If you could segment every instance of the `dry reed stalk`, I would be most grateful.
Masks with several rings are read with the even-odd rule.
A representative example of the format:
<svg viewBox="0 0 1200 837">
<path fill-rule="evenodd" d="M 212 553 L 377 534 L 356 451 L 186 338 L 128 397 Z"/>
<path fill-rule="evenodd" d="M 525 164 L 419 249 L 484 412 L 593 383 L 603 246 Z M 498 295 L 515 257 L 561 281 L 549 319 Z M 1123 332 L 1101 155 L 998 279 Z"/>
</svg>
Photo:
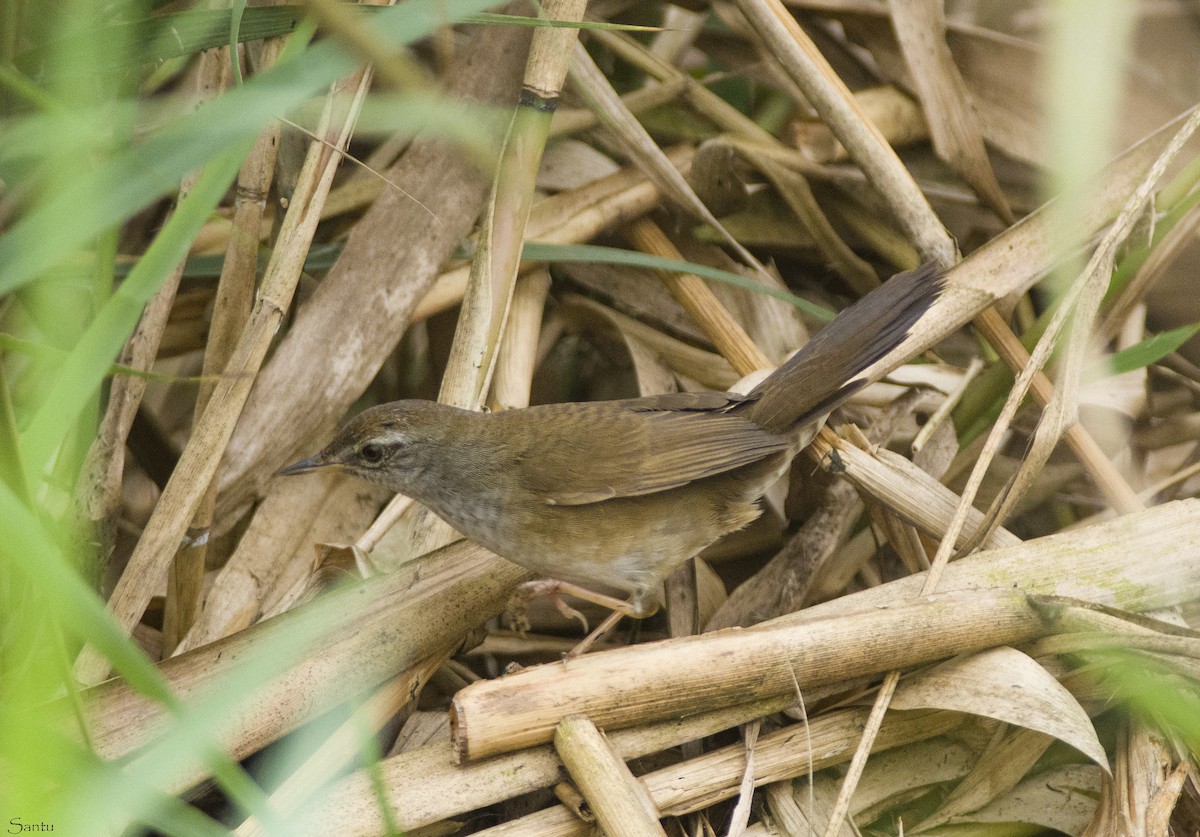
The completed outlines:
<svg viewBox="0 0 1200 837">
<path fill-rule="evenodd" d="M 253 383 L 284 313 L 288 309 L 319 219 L 318 209 L 329 189 L 364 96 L 370 85 L 370 71 L 365 69 L 336 85 L 327 100 L 318 134 L 321 140 L 312 144 L 252 312 L 229 363 L 189 441 L 155 510 L 108 602 L 110 611 L 122 629 L 130 632 L 143 613 L 158 580 L 163 577 L 196 508 L 218 468 L 220 452 L 225 449 Z M 82 683 L 93 684 L 105 679 L 110 669 L 109 661 L 91 646 L 85 646 L 75 663 L 74 675 Z"/>
<path fill-rule="evenodd" d="M 404 831 L 413 831 L 520 794 L 549 787 L 563 778 L 562 766 L 549 744 L 466 765 L 455 764 L 448 740 L 436 742 L 383 760 L 376 766 L 396 822 Z M 629 760 L 682 745 L 787 708 L 795 701 L 791 694 L 708 713 L 691 714 L 665 722 L 613 732 L 608 738 L 622 759 Z M 362 769 L 338 782 L 319 798 L 304 825 L 312 833 L 335 827 L 347 829 L 347 835 L 382 834 L 385 828 L 371 772 Z"/>
<path fill-rule="evenodd" d="M 405 193 L 388 188 L 355 225 L 340 256 L 296 318 L 260 374 L 222 463 L 218 516 L 228 515 L 257 496 L 268 478 L 303 447 L 317 443 L 313 437 L 329 430 L 366 388 L 401 337 L 407 317 L 471 227 L 487 192 L 488 179 L 463 152 L 440 138 L 416 138 L 398 163 L 386 173 L 387 180 L 399 184 Z M 473 32 L 447 85 L 449 96 L 485 103 L 511 102 L 528 48 L 528 35 L 512 27 L 480 27 Z"/>
<path fill-rule="evenodd" d="M 865 174 L 868 180 L 885 199 L 893 220 L 926 258 L 945 268 L 958 261 L 957 249 L 905 167 L 850 92 L 780 0 L 737 0 L 736 4 L 770 53 L 775 56 Z"/>
<path fill-rule="evenodd" d="M 694 275 L 657 270 L 656 274 L 712 341 L 721 355 L 727 359 L 738 373 L 744 376 L 763 368 L 771 368 L 775 365 L 761 351 L 738 322 L 733 318 L 702 279 Z M 643 217 L 628 227 L 626 233 L 635 246 L 647 253 L 681 261 L 683 256 L 654 222 Z"/>
<path fill-rule="evenodd" d="M 792 778 L 844 762 L 850 756 L 860 736 L 866 709 L 835 710 L 811 720 L 806 724 L 795 724 L 761 737 L 756 745 L 754 783 L 760 785 Z M 739 791 L 745 763 L 745 747 L 738 743 L 642 776 L 651 797 L 663 816 L 681 816 L 732 797 Z M 591 827 L 564 806 L 557 806 L 477 832 L 488 837 L 586 837 Z M 875 745 L 881 751 L 940 735 L 962 725 L 962 716 L 955 712 L 893 712 Z"/>
<path fill-rule="evenodd" d="M 545 304 L 550 284 L 549 272 L 543 265 L 519 275 L 514 291 L 504 338 L 501 342 L 492 393 L 495 409 L 509 409 L 528 406 Z"/>
<path fill-rule="evenodd" d="M 555 750 L 605 833 L 614 837 L 665 837 L 666 833 L 659 822 L 659 813 L 645 786 L 633 775 L 600 730 L 589 719 L 571 715 L 560 722 L 554 736 Z"/>
<path fill-rule="evenodd" d="M 549 122 L 567 73 L 567 56 L 579 30 L 560 28 L 538 28 L 533 33 L 521 96 L 502 151 L 491 198 L 484 215 L 456 333 L 439 396 L 441 402 L 469 409 L 479 409 L 485 400 L 521 259 L 521 251 L 533 202 L 534 186 L 549 128 Z M 544 10 L 553 20 L 580 21 L 587 3 L 576 0 L 557 0 L 547 3 Z"/>
<path fill-rule="evenodd" d="M 713 282 L 708 285 L 725 306 L 743 326 L 766 356 L 780 362 L 810 338 L 810 332 L 798 307 L 752 288 L 744 288 L 721 282 Z M 743 276 L 761 286 L 791 293 L 774 266 L 764 271 L 755 272 L 736 262 L 719 246 L 698 241 L 695 237 L 677 235 L 671 239 L 689 261 L 705 264 Z M 638 282 L 638 293 L 627 295 L 622 301 L 627 305 L 633 305 L 632 296 L 642 297 L 646 289 L 645 282 Z M 684 315 L 684 321 L 691 321 L 690 316 Z M 676 307 L 672 299 L 671 308 Z"/>
<path fill-rule="evenodd" d="M 695 192 L 688 180 L 670 164 L 662 150 L 625 104 L 583 46 L 576 42 L 571 66 L 573 82 L 588 101 L 590 107 L 598 113 L 604 125 L 613 132 L 636 165 L 643 170 L 664 196 L 677 206 L 712 227 L 743 262 L 769 283 L 775 284 L 773 278 L 745 246 L 730 234 Z"/>
<path fill-rule="evenodd" d="M 219 376 L 230 359 L 252 308 L 257 275 L 258 237 L 274 167 L 279 140 L 279 125 L 274 123 L 261 133 L 239 173 L 232 228 L 217 289 L 202 369 L 203 376 Z M 206 557 L 216 503 L 216 483 L 213 479 L 199 502 L 182 545 L 170 566 L 163 622 L 164 654 L 171 654 L 194 623 L 199 612 Z M 211 398 L 214 386 L 204 382 L 197 393 L 193 421 L 199 421 Z M 282 43 L 277 40 L 263 48 L 268 63 L 272 63 Z"/>
<path fill-rule="evenodd" d="M 955 63 L 946 39 L 946 23 L 944 7 L 938 0 L 920 0 L 914 3 L 901 3 L 890 6 L 891 18 L 901 52 L 910 71 L 927 120 L 935 152 L 970 185 L 985 203 L 1008 225 L 1015 223 L 1015 217 L 991 167 L 978 121 L 962 76 Z"/>
<path fill-rule="evenodd" d="M 889 85 L 853 91 L 853 95 L 868 118 L 880 131 L 889 144 L 896 147 L 917 142 L 929 136 L 929 128 L 924 112 L 918 103 L 900 89 Z M 814 163 L 827 163 L 845 160 L 849 154 L 823 122 L 806 120 L 790 123 L 788 132 L 793 145 Z"/>
<path fill-rule="evenodd" d="M 824 428 L 814 440 L 809 452 L 823 468 L 851 481 L 858 489 L 918 528 L 927 535 L 940 540 L 946 533 L 960 498 L 944 485 L 903 457 L 881 448 L 869 453 L 847 443 L 832 430 Z M 991 549 L 1015 545 L 1021 541 L 1005 529 L 1001 528 L 991 534 L 986 547 Z M 957 543 L 960 548 L 967 543 L 975 529 L 983 523 L 983 513 L 972 509 L 965 532 L 959 535 Z"/>
<path fill-rule="evenodd" d="M 618 649 L 558 667 L 549 665 L 528 669 L 504 679 L 477 683 L 457 694 L 452 705 L 452 735 L 457 757 L 469 761 L 547 741 L 560 719 L 583 711 L 610 730 L 650 722 L 687 711 L 712 710 L 762 696 L 786 694 L 800 685 L 804 689 L 880 672 L 896 666 L 917 665 L 963 652 L 1028 641 L 1051 630 L 1027 602 L 1024 591 L 974 591 L 937 595 L 922 602 L 804 624 L 734 629 Z"/>
<path fill-rule="evenodd" d="M 863 288 L 873 287 L 877 282 L 874 272 L 846 248 L 823 220 L 823 215 L 813 202 L 803 197 L 804 187 L 778 170 L 769 171 L 769 162 L 763 170 L 774 181 L 787 179 L 789 188 L 783 193 L 796 214 L 813 232 L 818 244 L 834 266 L 839 269 L 853 286 Z M 732 135 L 728 142 L 735 147 L 744 147 L 748 144 L 786 154 L 787 150 L 772 136 L 747 119 L 730 105 L 702 87 L 688 87 L 684 89 L 693 107 Z M 681 73 L 628 40 L 608 32 L 609 37 L 600 36 L 608 46 L 664 83 L 674 83 Z"/>
<path fill-rule="evenodd" d="M 332 591 L 285 614 L 161 663 L 159 667 L 170 688 L 182 702 L 196 700 L 247 659 L 271 647 L 288 646 L 288 638 L 299 634 L 310 638 L 304 655 L 266 685 L 218 731 L 222 744 L 233 758 L 243 758 L 324 711 L 420 662 L 440 649 L 453 649 L 481 620 L 501 611 L 514 584 L 528 577 L 528 573 L 469 542 L 460 541 L 403 570 Z M 104 758 L 120 758 L 146 743 L 170 721 L 165 708 L 114 679 L 83 694 L 96 753 Z M 189 775 L 178 777 L 178 792 L 205 777 L 198 765 Z"/>
<path fill-rule="evenodd" d="M 501 680 L 474 684 L 458 694 L 452 705 L 456 754 L 468 760 L 549 740 L 557 721 L 569 714 L 585 714 L 608 730 L 667 716 L 674 712 L 727 706 L 749 697 L 786 693 L 797 681 L 805 687 L 900 668 L 968 651 L 1025 641 L 1055 630 L 1028 605 L 1027 594 L 1073 595 L 1120 609 L 1143 610 L 1186 602 L 1200 593 L 1200 570 L 1187 556 L 1200 542 L 1200 502 L 1181 501 L 1098 525 L 972 556 L 948 566 L 940 589 L 954 591 L 914 602 L 911 598 L 925 581 L 925 574 L 909 577 L 749 629 L 728 631 L 622 649 L 560 665 L 535 667 Z"/>
<path fill-rule="evenodd" d="M 303 805 L 315 792 L 340 775 L 347 765 L 360 755 L 364 737 L 375 734 L 418 694 L 441 663 L 441 655 L 435 655 L 411 667 L 381 687 L 356 710 L 355 716 L 342 724 L 301 764 L 295 768 L 268 799 L 273 811 L 289 815 Z M 232 832 L 239 837 L 259 837 L 267 833 L 262 822 L 252 815 Z"/>
</svg>

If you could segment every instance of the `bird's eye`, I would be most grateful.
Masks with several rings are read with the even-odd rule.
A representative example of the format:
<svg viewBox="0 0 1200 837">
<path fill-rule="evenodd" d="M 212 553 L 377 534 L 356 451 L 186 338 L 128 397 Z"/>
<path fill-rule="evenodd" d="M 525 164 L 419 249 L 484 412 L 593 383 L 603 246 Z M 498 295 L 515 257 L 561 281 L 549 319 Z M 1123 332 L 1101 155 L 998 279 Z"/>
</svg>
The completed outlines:
<svg viewBox="0 0 1200 837">
<path fill-rule="evenodd" d="M 381 445 L 370 443 L 361 447 L 359 453 L 364 462 L 371 464 L 378 464 L 384 459 L 384 451 Z"/>
</svg>

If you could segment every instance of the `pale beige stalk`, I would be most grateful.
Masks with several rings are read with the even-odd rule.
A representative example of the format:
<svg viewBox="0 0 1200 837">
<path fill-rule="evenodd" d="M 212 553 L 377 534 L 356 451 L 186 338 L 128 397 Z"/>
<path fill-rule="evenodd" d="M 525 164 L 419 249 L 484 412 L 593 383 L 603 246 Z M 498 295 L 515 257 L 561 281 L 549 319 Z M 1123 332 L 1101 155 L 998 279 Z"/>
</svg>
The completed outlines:
<svg viewBox="0 0 1200 837">
<path fill-rule="evenodd" d="M 229 756 L 242 759 L 326 710 L 385 681 L 442 649 L 447 654 L 478 625 L 481 613 L 499 612 L 514 586 L 530 574 L 469 542 L 460 541 L 402 570 L 357 585 L 336 589 L 283 615 L 159 664 L 170 690 L 184 703 L 195 700 L 233 671 L 257 648 L 274 648 L 296 634 L 319 637 L 299 660 L 253 695 L 214 731 Z M 107 759 L 123 757 L 152 740 L 168 720 L 166 708 L 116 679 L 82 693 L 96 754 Z M 206 777 L 204 767 L 197 765 L 166 792 L 181 792 Z"/>
<path fill-rule="evenodd" d="M 261 133 L 239 175 L 232 228 L 217 289 L 202 370 L 204 377 L 219 375 L 225 368 L 236 346 L 251 310 L 257 275 L 258 238 L 276 158 L 279 139 L 279 125 L 273 123 Z M 164 607 L 163 628 L 164 655 L 170 655 L 194 623 L 200 609 L 200 598 L 216 502 L 217 484 L 214 478 L 199 502 L 182 546 L 171 564 Z M 214 384 L 201 382 L 197 395 L 193 422 L 200 420 L 212 396 Z M 277 39 L 263 48 L 264 59 L 271 64 L 282 45 Z"/>
<path fill-rule="evenodd" d="M 836 710 L 804 724 L 795 724 L 762 737 L 756 747 L 754 782 L 759 785 L 780 781 L 845 762 L 859 738 L 866 711 L 860 709 Z M 655 771 L 642 777 L 654 801 L 664 816 L 679 816 L 696 811 L 733 796 L 738 792 L 745 763 L 744 745 L 737 743 L 685 762 Z M 586 837 L 591 827 L 564 806 L 557 806 L 477 833 L 491 837 Z M 884 750 L 939 735 L 962 725 L 962 715 L 946 712 L 896 713 L 890 716 L 877 742 L 877 749 Z"/>
<path fill-rule="evenodd" d="M 555 749 L 604 832 L 612 837 L 665 837 L 657 809 L 645 786 L 635 778 L 599 729 L 589 720 L 580 716 L 569 716 L 559 723 L 554 736 Z"/>
<path fill-rule="evenodd" d="M 228 442 L 254 380 L 291 299 L 319 218 L 319 207 L 329 189 L 370 82 L 370 70 L 364 70 L 337 85 L 327 101 L 319 134 L 321 141 L 312 144 L 251 315 L 223 376 L 183 453 L 151 519 L 109 601 L 109 611 L 127 633 L 141 617 L 159 579 L 163 578 L 197 505 L 218 469 L 220 453 Z M 76 661 L 74 673 L 79 682 L 90 684 L 103 680 L 111 669 L 108 660 L 88 645 Z"/>
<path fill-rule="evenodd" d="M 467 765 L 455 765 L 449 741 L 439 741 L 383 760 L 376 766 L 398 826 L 408 832 L 526 793 L 551 786 L 562 779 L 562 766 L 549 744 Z M 787 708 L 795 699 L 790 694 L 709 713 L 692 714 L 661 723 L 615 731 L 609 738 L 621 758 L 628 760 L 666 750 Z M 380 814 L 372 770 L 362 769 L 342 780 L 320 797 L 304 827 L 313 834 L 332 828 L 345 829 L 346 837 L 383 833 L 386 825 Z"/>
<path fill-rule="evenodd" d="M 558 721 L 570 713 L 584 714 L 610 730 L 667 716 L 674 712 L 731 705 L 749 695 L 785 694 L 797 682 L 806 687 L 1033 638 L 1052 629 L 1026 602 L 1026 593 L 1065 593 L 1122 609 L 1142 610 L 1190 600 L 1200 593 L 1200 569 L 1187 556 L 1200 545 L 1200 501 L 1181 501 L 1082 529 L 976 555 L 946 566 L 940 590 L 957 591 L 914 600 L 929 574 L 909 577 L 746 630 L 721 632 L 621 649 L 572 661 L 568 666 L 542 666 L 499 680 L 474 684 L 457 695 L 452 706 L 456 752 L 466 760 L 547 741 Z M 821 619 L 832 611 L 848 615 Z"/>
</svg>

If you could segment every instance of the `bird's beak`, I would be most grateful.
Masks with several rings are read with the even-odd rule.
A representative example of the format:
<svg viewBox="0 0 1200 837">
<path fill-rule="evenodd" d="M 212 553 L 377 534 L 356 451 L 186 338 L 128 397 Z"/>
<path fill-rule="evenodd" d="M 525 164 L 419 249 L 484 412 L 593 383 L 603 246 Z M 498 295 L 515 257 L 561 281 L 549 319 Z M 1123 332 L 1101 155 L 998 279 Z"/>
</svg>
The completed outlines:
<svg viewBox="0 0 1200 837">
<path fill-rule="evenodd" d="M 294 463 L 280 470 L 277 475 L 284 476 L 290 476 L 308 473 L 318 469 L 328 464 L 318 455 Z"/>
</svg>

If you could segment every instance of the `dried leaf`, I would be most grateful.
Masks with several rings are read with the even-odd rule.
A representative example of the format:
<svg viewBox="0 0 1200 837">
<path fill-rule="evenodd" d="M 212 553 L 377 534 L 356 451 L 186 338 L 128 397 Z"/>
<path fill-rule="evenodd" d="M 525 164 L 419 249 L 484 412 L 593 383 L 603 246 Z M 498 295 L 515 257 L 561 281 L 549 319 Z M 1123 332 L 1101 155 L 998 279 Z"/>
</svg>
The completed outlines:
<svg viewBox="0 0 1200 837">
<path fill-rule="evenodd" d="M 898 689 L 891 705 L 898 709 L 937 708 L 954 710 L 988 717 L 1044 733 L 1067 743 L 1108 771 L 1108 759 L 1088 715 L 1071 694 L 1030 657 L 1012 648 L 1000 647 L 974 655 L 956 658 L 905 680 Z"/>
</svg>

